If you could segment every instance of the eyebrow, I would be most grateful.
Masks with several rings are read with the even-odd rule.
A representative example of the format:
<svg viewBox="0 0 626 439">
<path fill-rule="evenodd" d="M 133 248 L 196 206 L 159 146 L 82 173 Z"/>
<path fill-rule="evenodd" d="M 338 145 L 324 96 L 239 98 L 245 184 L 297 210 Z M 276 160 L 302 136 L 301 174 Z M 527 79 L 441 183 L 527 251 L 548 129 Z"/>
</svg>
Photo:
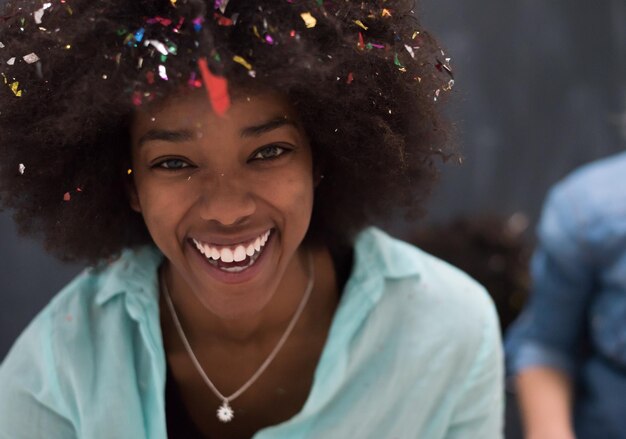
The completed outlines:
<svg viewBox="0 0 626 439">
<path fill-rule="evenodd" d="M 194 138 L 193 134 L 191 130 L 169 130 L 155 129 L 151 129 L 143 135 L 142 135 L 138 142 L 138 146 L 142 146 L 146 143 L 150 141 L 160 140 L 169 142 L 180 143 L 191 140 Z"/>
<path fill-rule="evenodd" d="M 192 140 L 195 138 L 194 132 L 187 129 L 175 130 L 151 129 L 139 138 L 138 145 L 140 147 L 150 141 L 158 140 L 176 143 L 180 143 Z M 288 125 L 298 128 L 298 124 L 285 116 L 281 116 L 272 119 L 259 125 L 243 128 L 240 132 L 241 138 L 258 137 L 266 133 Z"/>
<path fill-rule="evenodd" d="M 298 129 L 298 124 L 294 121 L 290 119 L 285 116 L 279 116 L 281 117 L 276 117 L 266 122 L 259 125 L 255 126 L 248 127 L 241 130 L 240 135 L 242 138 L 251 137 L 256 137 L 284 126 L 290 125 Z"/>
</svg>

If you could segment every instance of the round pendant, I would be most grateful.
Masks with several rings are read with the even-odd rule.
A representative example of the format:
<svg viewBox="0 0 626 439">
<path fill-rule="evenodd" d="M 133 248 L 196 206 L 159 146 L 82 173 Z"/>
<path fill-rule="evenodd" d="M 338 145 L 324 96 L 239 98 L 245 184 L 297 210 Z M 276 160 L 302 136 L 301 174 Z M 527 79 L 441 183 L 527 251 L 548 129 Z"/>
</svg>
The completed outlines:
<svg viewBox="0 0 626 439">
<path fill-rule="evenodd" d="M 217 416 L 219 420 L 225 423 L 229 422 L 233 419 L 234 415 L 234 411 L 233 410 L 230 406 L 227 400 L 224 400 L 223 404 L 221 405 L 217 411 Z"/>
</svg>

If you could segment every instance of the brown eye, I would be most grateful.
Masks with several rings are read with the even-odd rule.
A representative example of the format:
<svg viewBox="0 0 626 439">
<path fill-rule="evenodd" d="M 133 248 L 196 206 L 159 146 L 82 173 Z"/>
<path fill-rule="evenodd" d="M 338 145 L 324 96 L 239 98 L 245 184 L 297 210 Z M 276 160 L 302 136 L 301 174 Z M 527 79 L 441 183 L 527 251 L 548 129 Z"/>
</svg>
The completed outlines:
<svg viewBox="0 0 626 439">
<path fill-rule="evenodd" d="M 287 152 L 288 150 L 278 145 L 269 145 L 259 150 L 253 155 L 252 160 L 263 160 L 274 159 L 279 157 Z"/>
<path fill-rule="evenodd" d="M 155 165 L 155 167 L 162 169 L 173 170 L 183 169 L 189 167 L 190 165 L 182 160 L 178 159 L 168 159 L 163 161 L 162 161 Z"/>
</svg>

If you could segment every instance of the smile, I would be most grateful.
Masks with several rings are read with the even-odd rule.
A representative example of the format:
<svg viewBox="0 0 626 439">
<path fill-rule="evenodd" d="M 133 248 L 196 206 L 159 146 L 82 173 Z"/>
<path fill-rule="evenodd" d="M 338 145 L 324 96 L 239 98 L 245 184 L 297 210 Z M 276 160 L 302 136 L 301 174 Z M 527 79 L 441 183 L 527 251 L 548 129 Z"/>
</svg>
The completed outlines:
<svg viewBox="0 0 626 439">
<path fill-rule="evenodd" d="M 243 271 L 252 266 L 263 252 L 265 246 L 270 236 L 271 229 L 247 242 L 229 246 L 213 245 L 202 242 L 196 239 L 192 240 L 197 249 L 206 259 L 211 265 L 225 272 L 236 273 Z"/>
</svg>

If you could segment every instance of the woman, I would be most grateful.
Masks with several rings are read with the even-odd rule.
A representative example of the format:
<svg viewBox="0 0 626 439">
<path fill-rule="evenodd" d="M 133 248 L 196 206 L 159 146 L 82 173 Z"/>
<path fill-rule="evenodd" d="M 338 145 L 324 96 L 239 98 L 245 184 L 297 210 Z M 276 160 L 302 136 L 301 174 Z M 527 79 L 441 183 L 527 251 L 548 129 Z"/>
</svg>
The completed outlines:
<svg viewBox="0 0 626 439">
<path fill-rule="evenodd" d="M 434 177 L 433 157 L 444 153 L 445 131 L 439 122 L 436 99 L 452 85 L 447 58 L 418 26 L 406 2 L 246 2 L 161 1 L 117 2 L 8 3 L 1 39 L 6 50 L 19 55 L 6 67 L 1 128 L 3 204 L 12 209 L 21 232 L 42 235 L 48 249 L 64 259 L 85 261 L 94 266 L 68 285 L 22 334 L 0 369 L 0 430 L 6 437 L 181 437 L 254 438 L 344 437 L 494 438 L 500 436 L 502 371 L 497 318 L 485 292 L 464 274 L 370 226 L 401 208 L 414 213 Z"/>
</svg>

